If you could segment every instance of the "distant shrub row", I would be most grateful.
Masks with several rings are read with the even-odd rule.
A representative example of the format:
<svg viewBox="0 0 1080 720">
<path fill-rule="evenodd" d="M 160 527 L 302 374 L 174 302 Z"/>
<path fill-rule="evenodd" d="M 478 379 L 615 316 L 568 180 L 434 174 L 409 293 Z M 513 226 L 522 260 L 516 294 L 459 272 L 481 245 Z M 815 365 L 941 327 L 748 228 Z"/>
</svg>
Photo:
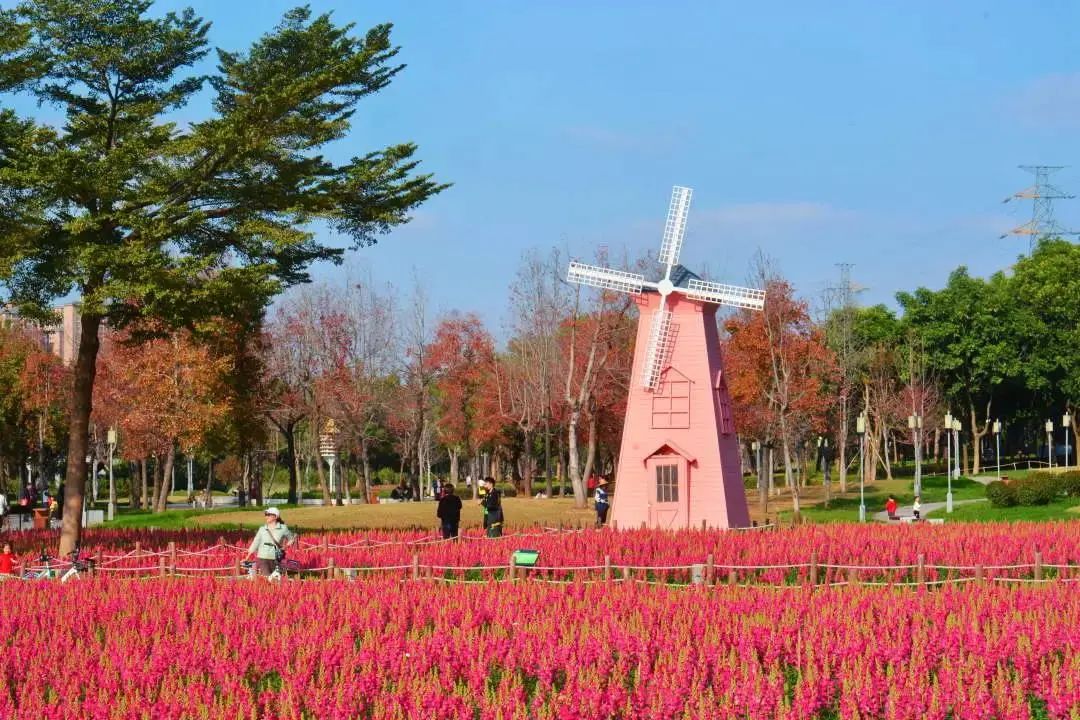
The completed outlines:
<svg viewBox="0 0 1080 720">
<path fill-rule="evenodd" d="M 1062 497 L 1080 497 L 1080 470 L 1055 475 L 1035 476 L 1008 483 L 996 481 L 986 486 L 986 495 L 993 506 L 1000 507 L 1045 505 Z"/>
</svg>

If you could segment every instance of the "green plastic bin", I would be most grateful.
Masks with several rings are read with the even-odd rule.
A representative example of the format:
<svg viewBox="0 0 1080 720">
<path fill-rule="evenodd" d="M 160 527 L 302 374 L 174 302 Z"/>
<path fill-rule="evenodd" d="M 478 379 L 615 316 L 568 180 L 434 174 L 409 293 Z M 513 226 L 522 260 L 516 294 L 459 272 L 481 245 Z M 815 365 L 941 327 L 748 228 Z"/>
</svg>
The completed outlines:
<svg viewBox="0 0 1080 720">
<path fill-rule="evenodd" d="M 521 550 L 517 550 L 513 553 L 513 557 L 515 565 L 521 567 L 531 567 L 535 566 L 539 556 L 539 551 L 523 549 Z"/>
</svg>

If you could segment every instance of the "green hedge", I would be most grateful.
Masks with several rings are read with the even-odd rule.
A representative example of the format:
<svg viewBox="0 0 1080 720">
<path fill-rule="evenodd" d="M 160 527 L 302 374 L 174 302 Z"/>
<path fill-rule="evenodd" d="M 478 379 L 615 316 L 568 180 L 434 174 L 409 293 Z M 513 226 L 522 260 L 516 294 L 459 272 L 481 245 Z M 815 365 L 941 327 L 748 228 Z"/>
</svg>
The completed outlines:
<svg viewBox="0 0 1080 720">
<path fill-rule="evenodd" d="M 1055 475 L 1035 475 L 1011 483 L 993 482 L 986 486 L 986 495 L 993 506 L 1000 507 L 1046 505 L 1063 496 L 1080 497 L 1080 471 L 1072 471 Z"/>
<path fill-rule="evenodd" d="M 991 504 L 997 507 L 1008 507 L 1015 506 L 1018 502 L 1017 492 L 1014 486 L 1000 481 L 996 481 L 988 484 L 985 491 L 987 497 Z"/>
</svg>

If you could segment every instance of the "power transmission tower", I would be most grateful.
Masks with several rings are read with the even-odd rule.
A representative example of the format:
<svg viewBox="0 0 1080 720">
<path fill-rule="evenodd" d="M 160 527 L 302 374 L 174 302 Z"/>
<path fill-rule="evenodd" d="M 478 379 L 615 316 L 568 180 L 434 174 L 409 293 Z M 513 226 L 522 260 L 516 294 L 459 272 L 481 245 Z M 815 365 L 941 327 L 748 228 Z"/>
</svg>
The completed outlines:
<svg viewBox="0 0 1080 720">
<path fill-rule="evenodd" d="M 1033 201 L 1032 220 L 1014 228 L 999 237 L 1004 238 L 1010 235 L 1027 236 L 1029 240 L 1029 253 L 1033 251 L 1038 239 L 1049 236 L 1077 235 L 1079 232 L 1064 230 L 1054 218 L 1053 201 L 1060 199 L 1073 199 L 1075 195 L 1069 195 L 1049 182 L 1049 177 L 1066 166 L 1017 166 L 1035 175 L 1035 184 L 1004 199 L 1002 203 L 1007 203 L 1014 199 L 1029 199 Z"/>
</svg>

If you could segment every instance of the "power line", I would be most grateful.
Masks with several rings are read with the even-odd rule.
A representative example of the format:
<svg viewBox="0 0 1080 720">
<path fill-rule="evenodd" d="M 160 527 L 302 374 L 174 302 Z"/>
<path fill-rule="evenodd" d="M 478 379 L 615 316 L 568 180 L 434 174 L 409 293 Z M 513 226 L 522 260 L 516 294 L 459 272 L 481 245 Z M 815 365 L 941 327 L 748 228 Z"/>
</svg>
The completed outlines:
<svg viewBox="0 0 1080 720">
<path fill-rule="evenodd" d="M 1053 201 L 1061 199 L 1073 199 L 1075 195 L 1069 195 L 1049 182 L 1049 177 L 1066 166 L 1047 166 L 1043 165 L 1027 166 L 1022 165 L 1017 167 L 1035 175 L 1035 184 L 1004 199 L 1003 204 L 1015 199 L 1033 200 L 1032 219 L 1028 222 L 1018 226 L 999 237 L 1004 238 L 1010 235 L 1027 236 L 1029 240 L 1029 253 L 1033 251 L 1036 243 L 1041 238 L 1051 236 L 1076 235 L 1080 233 L 1063 229 L 1054 217 Z"/>
</svg>

